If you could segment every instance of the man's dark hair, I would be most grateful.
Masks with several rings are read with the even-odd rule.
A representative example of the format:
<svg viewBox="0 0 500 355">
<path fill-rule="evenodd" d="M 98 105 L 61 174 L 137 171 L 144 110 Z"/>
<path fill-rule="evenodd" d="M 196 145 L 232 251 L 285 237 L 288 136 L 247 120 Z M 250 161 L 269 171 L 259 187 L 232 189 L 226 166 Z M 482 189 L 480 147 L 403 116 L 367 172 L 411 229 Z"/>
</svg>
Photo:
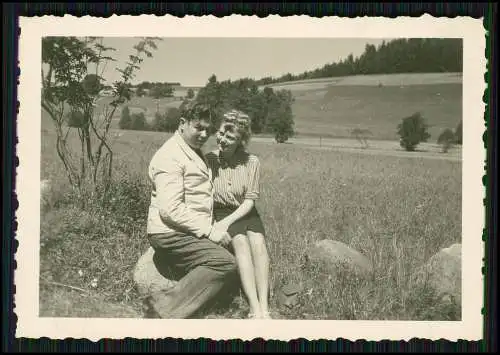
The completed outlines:
<svg viewBox="0 0 500 355">
<path fill-rule="evenodd" d="M 187 104 L 183 109 L 181 113 L 182 117 L 188 121 L 196 120 L 197 119 L 210 121 L 211 123 L 212 119 L 209 105 L 200 102 L 192 101 Z"/>
</svg>

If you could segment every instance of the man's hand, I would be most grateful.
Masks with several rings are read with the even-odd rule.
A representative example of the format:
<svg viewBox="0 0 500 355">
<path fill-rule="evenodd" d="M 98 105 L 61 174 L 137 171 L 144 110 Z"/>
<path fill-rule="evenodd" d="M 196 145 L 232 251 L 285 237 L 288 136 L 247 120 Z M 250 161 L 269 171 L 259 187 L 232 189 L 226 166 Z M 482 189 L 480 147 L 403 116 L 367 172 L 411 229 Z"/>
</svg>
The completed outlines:
<svg viewBox="0 0 500 355">
<path fill-rule="evenodd" d="M 216 225 L 214 225 L 211 230 L 210 234 L 208 238 L 215 243 L 223 245 L 227 245 L 231 242 L 231 238 L 230 236 L 225 229 L 221 228 Z"/>
</svg>

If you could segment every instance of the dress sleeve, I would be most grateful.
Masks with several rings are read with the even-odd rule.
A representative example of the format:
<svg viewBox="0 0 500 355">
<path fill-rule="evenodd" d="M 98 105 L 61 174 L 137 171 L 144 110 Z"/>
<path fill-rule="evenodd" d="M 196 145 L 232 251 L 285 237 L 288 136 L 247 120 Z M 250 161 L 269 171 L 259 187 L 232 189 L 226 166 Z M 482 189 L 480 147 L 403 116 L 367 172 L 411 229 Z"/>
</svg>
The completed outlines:
<svg viewBox="0 0 500 355">
<path fill-rule="evenodd" d="M 260 194 L 259 186 L 260 182 L 260 161 L 255 157 L 249 161 L 249 166 L 248 185 L 245 194 L 245 199 L 249 199 L 256 200 L 259 198 Z"/>
</svg>

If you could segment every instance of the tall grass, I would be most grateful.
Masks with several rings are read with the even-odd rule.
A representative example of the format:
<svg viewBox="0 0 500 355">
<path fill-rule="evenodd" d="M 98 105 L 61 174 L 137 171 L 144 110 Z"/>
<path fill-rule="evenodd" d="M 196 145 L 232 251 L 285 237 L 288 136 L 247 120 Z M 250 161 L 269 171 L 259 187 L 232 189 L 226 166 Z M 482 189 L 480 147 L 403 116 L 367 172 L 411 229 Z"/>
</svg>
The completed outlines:
<svg viewBox="0 0 500 355">
<path fill-rule="evenodd" d="M 274 294 L 284 283 L 295 282 L 305 285 L 299 305 L 292 310 L 282 309 L 283 316 L 292 319 L 348 319 L 387 320 L 460 319 L 460 305 L 440 305 L 431 291 L 416 286 L 411 283 L 411 274 L 441 248 L 461 240 L 461 162 L 398 158 L 311 149 L 285 144 L 253 143 L 250 148 L 261 160 L 261 198 L 256 205 L 264 221 L 271 262 L 271 287 Z M 148 246 L 145 233 L 150 186 L 146 174 L 150 158 L 169 135 L 154 133 L 133 132 L 122 136 L 113 143 L 116 159 L 112 199 L 107 205 L 100 205 L 90 193 L 77 196 L 67 186 L 52 145 L 50 133 L 44 133 L 42 152 L 42 178 L 48 178 L 55 182 L 50 206 L 42 211 L 41 242 L 41 307 L 45 315 L 57 314 L 55 282 L 93 291 L 104 302 L 127 305 L 140 313 L 140 305 L 132 280 L 132 270 L 136 261 Z M 333 276 L 303 262 L 307 249 L 321 239 L 339 240 L 369 257 L 374 267 L 373 278 L 357 279 L 341 269 Z M 89 310 L 99 316 L 93 303 L 89 301 Z M 271 297 L 271 306 L 277 308 L 276 299 Z M 214 147 L 211 139 L 205 150 Z M 67 314 L 68 310 L 60 310 L 59 314 Z"/>
</svg>

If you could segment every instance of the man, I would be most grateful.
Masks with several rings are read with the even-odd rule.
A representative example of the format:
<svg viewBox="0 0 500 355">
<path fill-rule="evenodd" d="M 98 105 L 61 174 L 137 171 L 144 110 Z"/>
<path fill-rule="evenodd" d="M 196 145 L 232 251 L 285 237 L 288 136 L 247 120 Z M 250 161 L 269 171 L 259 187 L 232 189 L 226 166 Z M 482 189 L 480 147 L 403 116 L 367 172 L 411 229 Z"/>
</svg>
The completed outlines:
<svg viewBox="0 0 500 355">
<path fill-rule="evenodd" d="M 214 227 L 213 217 L 212 174 L 205 162 L 201 149 L 209 137 L 208 131 L 211 125 L 209 111 L 202 106 L 194 104 L 183 113 L 177 132 L 155 153 L 150 163 L 148 174 L 153 186 L 147 226 L 148 238 L 157 258 L 161 258 L 163 262 L 181 272 L 183 276 L 172 289 L 151 296 L 150 301 L 152 306 L 161 318 L 186 318 L 192 315 L 208 302 L 212 300 L 228 283 L 233 282 L 237 274 L 237 269 L 234 257 L 223 245 L 230 243 L 230 235 Z"/>
</svg>

